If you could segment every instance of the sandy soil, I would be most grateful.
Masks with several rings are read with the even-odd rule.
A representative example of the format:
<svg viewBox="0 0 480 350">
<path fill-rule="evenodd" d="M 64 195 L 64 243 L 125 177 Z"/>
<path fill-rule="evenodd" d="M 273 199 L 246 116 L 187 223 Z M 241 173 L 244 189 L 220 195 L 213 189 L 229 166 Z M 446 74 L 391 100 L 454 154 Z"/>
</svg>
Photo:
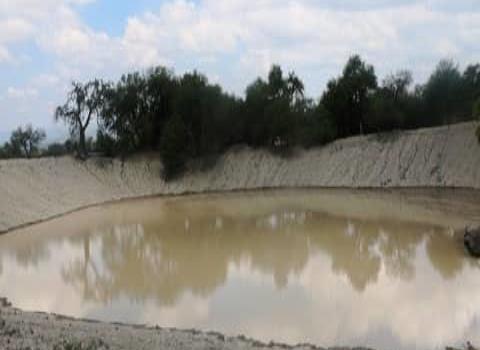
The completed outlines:
<svg viewBox="0 0 480 350">
<path fill-rule="evenodd" d="M 289 349 L 300 350 L 323 349 L 309 344 L 291 346 L 274 343 L 265 344 L 242 336 L 234 337 L 226 337 L 221 334 L 213 332 L 201 332 L 194 330 L 167 329 L 158 327 L 150 328 L 140 325 L 109 324 L 88 320 L 78 320 L 68 317 L 50 314 L 26 312 L 4 305 L 0 305 L 0 349 L 5 350 L 49 350 L 53 349 L 57 350 L 97 350 L 116 349 L 121 350 L 178 349 L 207 350 L 223 349 L 227 350 L 256 349 Z M 363 348 L 356 348 L 360 350 L 368 350 Z M 348 348 L 335 348 L 340 350 Z"/>
<path fill-rule="evenodd" d="M 70 212 L 77 209 L 114 200 L 151 195 L 266 188 L 297 187 L 457 187 L 480 189 L 480 147 L 474 133 L 476 123 L 464 123 L 452 126 L 392 134 L 357 137 L 338 141 L 327 146 L 306 151 L 297 151 L 295 155 L 288 158 L 277 157 L 265 151 L 254 151 L 244 147 L 232 150 L 220 158 L 212 168 L 202 172 L 191 172 L 174 182 L 165 183 L 160 177 L 162 165 L 157 157 L 143 156 L 125 161 L 95 158 L 82 162 L 69 157 L 28 160 L 0 160 L 0 232 Z"/>
</svg>

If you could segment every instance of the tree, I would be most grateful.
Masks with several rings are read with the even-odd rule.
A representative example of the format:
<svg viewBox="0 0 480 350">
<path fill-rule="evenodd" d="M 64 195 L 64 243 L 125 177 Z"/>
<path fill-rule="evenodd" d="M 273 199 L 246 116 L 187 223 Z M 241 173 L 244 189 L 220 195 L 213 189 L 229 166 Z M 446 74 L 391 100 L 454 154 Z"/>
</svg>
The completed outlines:
<svg viewBox="0 0 480 350">
<path fill-rule="evenodd" d="M 101 152 L 104 156 L 111 157 L 115 156 L 117 152 L 117 148 L 116 150 L 117 145 L 116 141 L 109 133 L 104 131 L 104 130 L 99 129 L 97 132 L 96 143 L 96 151 Z"/>
<path fill-rule="evenodd" d="M 337 132 L 335 128 L 334 120 L 330 114 L 321 103 L 314 104 L 314 102 L 307 100 L 305 114 L 301 117 L 301 121 L 299 127 L 298 144 L 304 147 L 310 147 L 318 145 L 323 145 L 335 140 L 337 136 Z"/>
<path fill-rule="evenodd" d="M 5 150 L 5 145 L 1 146 L 0 147 L 0 159 L 4 159 L 9 158 L 9 156 L 6 149 Z"/>
<path fill-rule="evenodd" d="M 267 138 L 266 125 L 267 124 L 266 120 L 265 109 L 269 101 L 269 88 L 267 83 L 260 78 L 258 78 L 246 88 L 246 96 L 244 104 L 245 106 L 245 126 L 243 139 L 251 146 L 260 146 L 265 144 L 265 139 Z"/>
<path fill-rule="evenodd" d="M 478 98 L 478 100 L 474 103 L 473 108 L 473 119 L 475 119 L 480 120 L 480 98 Z"/>
<path fill-rule="evenodd" d="M 478 98 L 478 99 L 475 103 L 473 109 L 473 118 L 480 120 L 480 98 Z M 480 144 L 480 126 L 479 126 L 476 131 L 476 135 L 478 139 L 478 140 Z"/>
<path fill-rule="evenodd" d="M 105 90 L 105 102 L 102 109 L 99 125 L 102 132 L 115 140 L 117 149 L 123 154 L 127 154 L 136 151 L 148 149 L 152 142 L 152 125 L 149 111 L 148 100 L 147 82 L 145 78 L 142 74 L 136 72 L 127 75 L 123 75 L 120 80 L 115 86 L 109 85 Z"/>
<path fill-rule="evenodd" d="M 23 155 L 20 147 L 14 147 L 10 142 L 6 142 L 3 147 L 3 152 L 2 158 L 18 158 L 23 157 Z"/>
<path fill-rule="evenodd" d="M 467 109 L 465 112 L 468 114 L 470 106 L 472 106 L 478 101 L 480 101 L 480 64 L 476 64 L 474 65 L 469 65 L 465 70 L 462 76 L 462 86 L 464 98 L 463 104 Z"/>
<path fill-rule="evenodd" d="M 167 120 L 174 112 L 174 102 L 178 84 L 173 72 L 163 67 L 155 67 L 147 72 L 146 78 L 146 100 L 148 117 L 149 133 L 147 137 L 151 148 L 154 149 L 158 148 L 159 144 L 159 138 L 162 133 L 163 128 Z"/>
<path fill-rule="evenodd" d="M 360 57 L 356 55 L 350 58 L 345 67 L 343 72 L 342 83 L 344 86 L 346 92 L 348 113 L 350 114 L 350 118 L 354 132 L 362 134 L 364 133 L 364 121 L 368 106 L 369 98 L 374 90 L 377 86 L 377 80 L 373 66 L 369 65 L 362 61 Z"/>
<path fill-rule="evenodd" d="M 408 94 L 408 89 L 413 82 L 412 73 L 407 70 L 401 70 L 396 73 L 388 75 L 382 82 L 382 90 L 392 98 L 396 103 L 400 99 Z"/>
<path fill-rule="evenodd" d="M 48 145 L 47 149 L 44 153 L 44 155 L 52 157 L 57 157 L 62 156 L 67 154 L 68 152 L 66 148 L 64 143 L 53 143 Z"/>
<path fill-rule="evenodd" d="M 407 120 L 408 109 L 411 103 L 411 96 L 409 92 L 409 88 L 413 81 L 411 72 L 405 70 L 401 70 L 394 74 L 388 75 L 383 81 L 381 87 L 376 90 L 372 97 L 370 107 L 367 116 L 366 123 L 370 132 L 379 132 L 388 131 L 405 127 Z"/>
<path fill-rule="evenodd" d="M 297 133 L 298 129 L 298 122 L 305 113 L 305 108 L 304 86 L 302 81 L 292 71 L 285 77 L 280 66 L 273 65 L 268 76 L 268 81 L 259 78 L 247 87 L 245 103 L 246 133 L 245 138 L 248 143 L 254 146 L 262 146 L 271 145 L 274 140 L 280 139 L 281 143 L 288 144 L 292 144 Z"/>
<path fill-rule="evenodd" d="M 424 88 L 424 101 L 426 105 L 427 121 L 428 119 L 428 126 L 446 124 L 457 121 L 464 120 L 466 116 L 461 114 L 465 113 L 462 109 L 462 96 L 461 92 L 462 82 L 462 77 L 457 65 L 453 61 L 447 60 L 440 61 L 435 70 L 430 77 Z"/>
<path fill-rule="evenodd" d="M 281 67 L 277 65 L 273 65 L 269 73 L 268 78 L 268 82 L 267 86 L 268 92 L 268 99 L 271 100 L 286 99 L 291 106 L 303 99 L 304 95 L 304 85 L 300 78 L 298 78 L 294 72 L 290 72 L 286 78 L 284 76 Z"/>
<path fill-rule="evenodd" d="M 178 91 L 175 101 L 175 113 L 181 118 L 187 131 L 188 137 L 188 142 L 191 146 L 191 151 L 193 156 L 202 156 L 210 152 L 209 146 L 213 145 L 215 140 L 207 137 L 208 129 L 215 113 L 215 105 L 218 101 L 217 96 L 221 94 L 221 90 L 219 86 L 211 86 L 208 82 L 207 77 L 195 71 L 192 73 L 187 73 L 182 76 L 179 82 Z"/>
<path fill-rule="evenodd" d="M 183 170 L 190 153 L 189 150 L 189 138 L 187 128 L 180 115 L 173 115 L 167 122 L 163 131 L 160 148 L 160 152 L 163 164 L 163 175 L 166 180 L 169 180 L 179 174 Z"/>
<path fill-rule="evenodd" d="M 41 142 L 46 138 L 45 132 L 41 129 L 34 129 L 29 123 L 25 128 L 19 127 L 11 134 L 9 147 L 10 151 L 13 156 L 20 155 L 25 157 L 30 158 L 38 152 L 38 147 Z"/>
<path fill-rule="evenodd" d="M 243 128 L 234 118 L 238 115 L 238 100 L 231 96 L 223 92 L 222 88 L 218 85 L 209 83 L 207 77 L 195 71 L 192 73 L 186 73 L 179 80 L 175 91 L 174 114 L 178 114 L 184 123 L 187 131 L 189 148 L 192 157 L 202 157 L 214 155 L 223 150 L 226 145 L 231 144 L 231 140 L 238 138 L 236 134 L 242 132 Z M 239 129 L 233 129 L 236 125 Z"/>
<path fill-rule="evenodd" d="M 67 102 L 62 106 L 57 107 L 55 114 L 55 121 L 63 120 L 69 127 L 72 138 L 78 136 L 78 155 L 81 159 L 85 159 L 88 155 L 88 151 L 86 145 L 86 131 L 92 120 L 98 116 L 104 106 L 105 92 L 106 85 L 100 80 L 96 79 L 85 84 L 78 82 L 72 82 L 72 90 L 68 93 Z"/>
<path fill-rule="evenodd" d="M 365 117 L 369 107 L 371 97 L 377 86 L 377 80 L 373 66 L 367 64 L 361 60 L 360 56 L 356 55 L 349 58 L 348 62 L 344 68 L 342 76 L 329 82 L 326 90 L 322 97 L 322 103 L 329 113 L 335 117 L 339 136 L 344 137 L 359 134 L 363 134 L 365 130 Z"/>
<path fill-rule="evenodd" d="M 96 148 L 108 155 L 127 154 L 145 151 L 159 151 L 165 164 L 165 175 L 168 179 L 182 170 L 187 159 L 196 158 L 212 159 L 232 145 L 245 143 L 254 147 L 272 147 L 278 149 L 296 145 L 308 147 L 329 142 L 337 138 L 373 132 L 380 132 L 403 128 L 413 128 L 439 125 L 448 122 L 472 119 L 472 106 L 480 97 L 480 65 L 469 65 L 461 75 L 457 66 L 450 61 L 441 61 L 426 84 L 412 88 L 412 74 L 405 70 L 388 75 L 378 87 L 374 68 L 356 55 L 349 58 L 339 76 L 329 81 L 319 103 L 305 97 L 303 81 L 293 72 L 285 73 L 279 65 L 273 65 L 266 78 L 258 78 L 248 86 L 243 99 L 225 93 L 220 86 L 209 82 L 206 76 L 196 71 L 177 76 L 171 71 L 162 67 L 126 74 L 117 83 L 105 83 L 96 80 L 86 84 L 74 83 L 66 104 L 57 108 L 55 119 L 65 121 L 70 128 L 72 140 L 67 147 L 77 147 L 81 156 L 86 157 L 88 145 L 85 134 L 88 127 L 96 117 L 98 124 Z M 13 146 L 9 143 L 3 147 L 3 154 L 14 154 Z M 473 119 L 478 117 L 478 107 L 474 107 Z"/>
</svg>

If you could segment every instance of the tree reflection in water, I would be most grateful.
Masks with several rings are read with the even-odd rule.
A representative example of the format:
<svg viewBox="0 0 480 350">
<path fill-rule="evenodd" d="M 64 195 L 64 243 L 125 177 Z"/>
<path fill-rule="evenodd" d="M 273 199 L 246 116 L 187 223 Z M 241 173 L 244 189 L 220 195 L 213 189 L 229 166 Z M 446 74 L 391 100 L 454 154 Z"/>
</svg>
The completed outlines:
<svg viewBox="0 0 480 350">
<path fill-rule="evenodd" d="M 347 276 L 353 288 L 361 293 L 370 283 L 375 283 L 383 265 L 387 274 L 402 280 L 411 280 L 415 274 L 414 260 L 417 248 L 425 241 L 431 264 L 446 278 L 451 278 L 462 269 L 464 259 L 458 252 L 459 247 L 445 229 L 427 225 L 392 222 L 353 220 L 321 213 L 303 211 L 279 210 L 260 217 L 250 216 L 239 219 L 232 216 L 207 215 L 205 210 L 196 211 L 189 205 L 188 210 L 177 203 L 166 210 L 169 214 L 143 224 L 129 224 L 117 225 L 97 231 L 70 238 L 71 244 L 82 245 L 85 255 L 62 269 L 65 280 L 83 291 L 84 299 L 109 302 L 121 296 L 127 296 L 133 300 L 154 299 L 161 305 L 172 305 L 187 292 L 206 298 L 227 281 L 229 266 L 247 264 L 251 269 L 272 277 L 277 289 L 288 287 L 289 276 L 299 276 L 312 256 L 319 253 L 330 257 L 332 271 Z M 91 247 L 95 247 L 97 258 L 92 260 Z"/>
<path fill-rule="evenodd" d="M 242 333 L 268 341 L 272 338 L 288 342 L 311 341 L 325 345 L 343 343 L 369 345 L 380 349 L 387 336 L 388 347 L 407 348 L 419 342 L 427 348 L 436 348 L 439 333 L 446 345 L 458 340 L 458 334 L 476 334 L 475 320 L 480 314 L 480 298 L 476 297 L 480 288 L 478 263 L 465 255 L 460 241 L 455 238 L 448 223 L 458 224 L 477 216 L 480 200 L 468 199 L 468 215 L 443 211 L 445 200 L 428 207 L 427 196 L 421 195 L 419 206 L 411 205 L 411 197 L 397 208 L 395 198 L 370 193 L 362 197 L 342 192 L 314 192 L 310 193 L 262 194 L 241 194 L 141 200 L 94 208 L 0 237 L 0 287 L 17 306 L 84 317 L 130 322 L 160 322 L 163 326 L 195 327 L 220 330 L 231 334 Z M 433 309 L 441 317 L 432 317 Z M 38 288 L 33 298 L 31 288 Z"/>
</svg>

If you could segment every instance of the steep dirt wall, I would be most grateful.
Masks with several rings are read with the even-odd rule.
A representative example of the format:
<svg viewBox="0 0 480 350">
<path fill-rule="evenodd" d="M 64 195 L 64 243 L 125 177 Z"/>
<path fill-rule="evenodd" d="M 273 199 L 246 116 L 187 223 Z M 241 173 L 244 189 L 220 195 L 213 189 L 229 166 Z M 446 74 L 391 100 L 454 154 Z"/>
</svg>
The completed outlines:
<svg viewBox="0 0 480 350">
<path fill-rule="evenodd" d="M 28 160 L 0 160 L 0 231 L 6 231 L 19 226 L 42 220 L 88 206 L 114 200 L 151 195 L 264 188 L 302 187 L 456 187 L 480 189 L 480 146 L 475 136 L 476 123 L 464 123 L 453 126 L 382 135 L 356 137 L 335 142 L 327 146 L 306 151 L 299 151 L 287 158 L 277 157 L 265 151 L 256 151 L 245 148 L 232 149 L 219 159 L 215 166 L 203 172 L 192 172 L 173 182 L 165 183 L 160 177 L 162 164 L 156 157 L 140 156 L 123 162 L 119 160 L 93 159 L 81 162 L 69 157 Z"/>
</svg>

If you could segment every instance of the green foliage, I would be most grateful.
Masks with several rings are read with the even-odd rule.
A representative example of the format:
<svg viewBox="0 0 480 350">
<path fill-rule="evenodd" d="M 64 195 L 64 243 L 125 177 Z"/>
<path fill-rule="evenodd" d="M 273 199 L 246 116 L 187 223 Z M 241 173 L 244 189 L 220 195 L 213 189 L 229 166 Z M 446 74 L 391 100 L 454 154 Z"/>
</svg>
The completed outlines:
<svg viewBox="0 0 480 350">
<path fill-rule="evenodd" d="M 368 130 L 374 132 L 382 130 L 387 131 L 398 129 L 404 125 L 405 119 L 405 115 L 394 100 L 379 93 L 375 95 L 372 99 L 371 107 L 366 122 L 368 126 Z"/>
<path fill-rule="evenodd" d="M 337 138 L 337 129 L 335 125 L 334 119 L 330 113 L 324 109 L 324 107 L 320 105 L 317 108 L 314 114 L 314 118 L 315 122 L 313 130 L 315 131 L 315 138 L 313 142 L 314 145 L 323 145 L 333 141 Z"/>
<path fill-rule="evenodd" d="M 178 86 L 178 91 L 175 101 L 175 111 L 184 123 L 189 135 L 192 155 L 197 157 L 204 156 L 219 150 L 222 136 L 212 132 L 221 122 L 221 117 L 222 99 L 225 98 L 220 87 L 215 85 L 210 85 L 206 77 L 196 72 L 185 74 L 180 80 Z"/>
<path fill-rule="evenodd" d="M 121 154 L 127 154 L 144 150 L 156 150 L 160 147 L 164 128 L 169 119 L 174 115 L 180 116 L 188 132 L 191 154 L 195 157 L 201 157 L 222 151 L 226 147 L 242 139 L 237 135 L 242 126 L 239 119 L 233 118 L 239 114 L 241 101 L 224 93 L 219 86 L 210 84 L 206 77 L 196 72 L 184 74 L 181 78 L 177 78 L 169 71 L 160 67 L 151 70 L 144 74 L 134 73 L 123 76 L 117 84 L 110 84 L 105 91 L 105 101 L 99 120 L 100 129 L 97 145 L 98 150 L 108 155 Z M 232 129 L 235 125 L 238 129 Z"/>
<path fill-rule="evenodd" d="M 224 92 L 220 86 L 210 83 L 206 77 L 196 71 L 179 76 L 160 66 L 144 72 L 135 72 L 123 75 L 117 83 L 106 83 L 96 80 L 84 84 L 74 83 L 65 105 L 57 108 L 56 119 L 65 121 L 71 130 L 72 141 L 64 147 L 68 150 L 77 149 L 79 154 L 86 156 L 89 149 L 99 151 L 108 156 L 123 155 L 144 151 L 159 151 L 165 165 L 165 178 L 172 178 L 180 173 L 189 159 L 214 159 L 232 145 L 242 144 L 282 151 L 296 146 L 311 147 L 325 144 L 341 137 L 370 133 L 383 133 L 397 130 L 439 125 L 474 118 L 480 114 L 478 104 L 472 109 L 475 101 L 480 101 L 480 65 L 469 65 L 462 74 L 452 61 L 441 61 L 426 83 L 412 88 L 412 74 L 404 70 L 386 76 L 379 86 L 374 68 L 356 55 L 349 58 L 340 76 L 329 81 L 320 101 L 316 102 L 304 96 L 304 84 L 294 72 L 286 74 L 280 66 L 272 66 L 267 77 L 254 80 L 246 89 L 245 98 L 238 98 Z M 86 140 L 85 131 L 95 117 L 98 123 L 97 142 Z M 13 144 L 9 143 L 0 150 L 0 156 L 17 152 Z"/>
<path fill-rule="evenodd" d="M 159 67 L 151 70 L 145 74 L 135 73 L 124 75 L 117 84 L 109 84 L 104 90 L 104 103 L 99 121 L 102 139 L 99 146 L 101 150 L 108 154 L 127 154 L 141 150 L 156 149 L 159 143 L 159 138 L 166 120 L 171 116 L 174 110 L 174 99 L 177 88 L 177 82 L 172 73 L 164 68 Z M 102 149 L 105 145 L 106 149 Z"/>
<path fill-rule="evenodd" d="M 23 157 L 22 156 L 21 150 L 19 149 L 14 148 L 10 143 L 11 142 L 7 142 L 2 146 L 4 147 L 0 147 L 0 159 L 19 158 Z"/>
<path fill-rule="evenodd" d="M 474 104 L 472 110 L 472 116 L 475 120 L 476 119 L 480 120 L 480 98 L 478 98 L 478 99 Z"/>
<path fill-rule="evenodd" d="M 326 110 L 322 104 L 314 105 L 313 102 L 308 102 L 304 116 L 299 123 L 299 129 L 297 137 L 297 143 L 303 147 L 309 148 L 318 145 L 323 145 L 333 141 L 337 138 L 337 131 L 335 125 L 335 121 L 331 114 Z"/>
<path fill-rule="evenodd" d="M 473 110 L 473 116 L 475 119 L 480 120 L 480 98 L 478 98 L 478 99 L 474 105 Z M 480 144 L 480 126 L 479 126 L 476 131 L 476 135 L 478 139 L 478 140 Z"/>
<path fill-rule="evenodd" d="M 4 146 L 0 146 L 0 159 L 4 159 L 8 158 L 8 156 L 7 152 L 4 148 Z"/>
<path fill-rule="evenodd" d="M 480 103 L 480 64 L 473 65 L 469 65 L 465 70 L 462 76 L 463 83 L 462 84 L 462 96 L 463 98 L 462 102 L 464 107 L 466 108 L 465 113 L 467 116 L 470 111 L 469 108 L 476 103 Z"/>
<path fill-rule="evenodd" d="M 412 82 L 412 74 L 408 71 L 400 71 L 395 74 L 388 75 L 383 81 L 381 86 L 375 91 L 372 97 L 370 107 L 366 119 L 366 123 L 368 132 L 373 132 L 388 131 L 403 128 L 408 124 L 407 120 L 409 113 L 408 109 L 412 102 L 408 90 Z"/>
<path fill-rule="evenodd" d="M 32 125 L 27 125 L 25 128 L 19 127 L 12 132 L 9 143 L 5 144 L 3 150 L 7 157 L 23 157 L 30 158 L 33 156 L 38 155 L 39 151 L 38 149 L 39 145 L 46 137 L 45 132 L 41 129 L 33 129 Z"/>
<path fill-rule="evenodd" d="M 115 87 L 110 85 L 105 91 L 106 104 L 102 107 L 102 117 L 100 124 L 104 133 L 108 133 L 115 139 L 119 152 L 123 154 L 130 153 L 134 151 L 144 149 L 149 140 L 148 132 L 150 128 L 147 100 L 147 85 L 143 76 L 138 73 L 123 75 Z"/>
<path fill-rule="evenodd" d="M 408 95 L 408 89 L 413 82 L 412 73 L 406 70 L 400 70 L 395 74 L 391 74 L 386 77 L 383 81 L 381 90 L 390 98 L 394 101 L 398 101 Z"/>
<path fill-rule="evenodd" d="M 85 133 L 93 118 L 97 117 L 105 104 L 106 91 L 108 86 L 100 80 L 94 80 L 84 84 L 77 82 L 72 82 L 72 90 L 68 93 L 67 102 L 63 105 L 56 108 L 55 115 L 55 120 L 65 122 L 69 128 L 70 132 L 72 138 L 78 138 L 78 156 L 83 159 L 87 158 L 88 152 Z"/>
<path fill-rule="evenodd" d="M 43 152 L 42 156 L 56 157 L 63 156 L 69 153 L 68 152 L 68 151 L 65 145 L 66 144 L 58 143 L 53 143 L 49 145 L 48 144 L 47 150 Z"/>
<path fill-rule="evenodd" d="M 330 114 L 335 117 L 337 129 L 341 137 L 359 134 L 363 134 L 366 130 L 365 119 L 370 106 L 371 98 L 377 86 L 377 80 L 373 66 L 367 64 L 357 55 L 349 58 L 342 75 L 337 79 L 333 79 L 328 83 L 326 92 L 322 95 L 322 103 Z"/>
<path fill-rule="evenodd" d="M 183 171 L 185 164 L 191 153 L 191 136 L 188 131 L 186 126 L 180 115 L 175 115 L 168 120 L 163 131 L 163 134 L 161 139 L 160 152 L 164 168 L 163 171 L 163 175 L 166 180 L 169 180 L 173 178 Z"/>
<path fill-rule="evenodd" d="M 441 125 L 463 120 L 461 91 L 462 89 L 462 77 L 457 65 L 448 60 L 442 60 L 438 65 L 426 84 L 424 88 L 423 94 L 426 110 L 426 126 L 435 125 Z"/>
<path fill-rule="evenodd" d="M 280 140 L 280 143 L 289 145 L 294 144 L 295 136 L 298 132 L 298 122 L 305 113 L 305 109 L 304 86 L 301 80 L 292 72 L 285 76 L 279 66 L 273 66 L 268 76 L 268 81 L 258 79 L 246 89 L 245 110 L 246 126 L 245 141 L 252 146 L 271 146 L 275 140 Z"/>
<path fill-rule="evenodd" d="M 117 151 L 117 144 L 115 140 L 110 134 L 100 130 L 97 131 L 96 146 L 96 150 L 100 152 L 104 155 L 108 157 L 112 157 L 116 155 Z"/>
</svg>

